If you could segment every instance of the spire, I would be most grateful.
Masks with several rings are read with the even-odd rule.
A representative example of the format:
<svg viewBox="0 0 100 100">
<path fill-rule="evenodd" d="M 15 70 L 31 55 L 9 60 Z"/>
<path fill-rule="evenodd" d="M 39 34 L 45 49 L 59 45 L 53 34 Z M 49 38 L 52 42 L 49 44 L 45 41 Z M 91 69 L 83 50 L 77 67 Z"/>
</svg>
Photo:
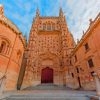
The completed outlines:
<svg viewBox="0 0 100 100">
<path fill-rule="evenodd" d="M 80 42 L 78 38 L 77 40 L 77 44 Z"/>
<path fill-rule="evenodd" d="M 64 13 L 63 15 L 63 11 L 61 7 L 60 6 L 59 15 L 61 17 L 63 17 Z"/>
<path fill-rule="evenodd" d="M 39 17 L 40 16 L 40 12 L 38 8 L 37 7 L 36 13 L 36 17 Z"/>
<path fill-rule="evenodd" d="M 90 25 L 91 25 L 93 21 L 91 20 L 93 19 L 88 20 L 90 21 Z"/>
</svg>

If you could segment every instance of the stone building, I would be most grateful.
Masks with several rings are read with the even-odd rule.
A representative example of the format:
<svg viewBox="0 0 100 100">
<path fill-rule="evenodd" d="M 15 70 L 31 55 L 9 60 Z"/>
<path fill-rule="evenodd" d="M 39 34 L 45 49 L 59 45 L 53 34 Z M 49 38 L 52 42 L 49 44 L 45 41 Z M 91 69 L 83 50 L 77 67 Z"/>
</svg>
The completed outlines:
<svg viewBox="0 0 100 100">
<path fill-rule="evenodd" d="M 29 39 L 27 47 L 26 46 L 25 39 L 22 35 L 22 34 L 16 26 L 9 19 L 4 16 L 4 10 L 2 5 L 0 5 L 0 90 L 1 90 L 3 86 L 3 90 L 14 90 L 27 87 L 31 86 L 35 86 L 39 84 L 45 84 L 52 83 L 61 86 L 66 86 L 75 89 L 82 88 L 86 90 L 95 90 L 95 83 L 92 75 L 95 71 L 99 77 L 100 79 L 100 25 L 100 12 L 98 15 L 95 19 L 94 21 L 90 20 L 90 25 L 88 29 L 83 35 L 80 41 L 79 40 L 76 46 L 72 35 L 70 32 L 69 32 L 65 17 L 61 8 L 60 8 L 59 12 L 59 16 L 40 16 L 40 13 L 38 8 L 36 12 L 36 16 L 33 20 L 32 27 L 31 27 Z"/>
<path fill-rule="evenodd" d="M 22 35 L 22 34 L 16 26 L 16 25 L 11 22 L 8 18 L 4 16 L 4 10 L 2 5 L 0 5 L 0 91 L 2 87 L 4 91 L 5 90 L 16 90 L 16 86 L 19 74 L 19 72 L 21 64 L 22 59 L 25 46 L 25 39 Z"/>
<path fill-rule="evenodd" d="M 51 17 L 47 16 L 40 16 L 39 8 L 38 10 L 37 8 L 35 20 L 34 18 L 31 29 L 27 48 L 26 52 L 26 56 L 27 60 L 26 69 L 22 87 L 30 86 L 32 85 L 34 86 L 43 83 L 53 83 L 59 85 L 66 85 L 66 81 L 64 77 L 65 75 L 65 70 L 68 70 L 66 69 L 69 65 L 69 60 L 68 58 L 75 45 L 75 43 L 72 35 L 69 31 L 67 25 L 65 17 L 61 8 L 60 7 L 59 16 L 56 17 L 52 16 Z"/>
<path fill-rule="evenodd" d="M 86 90 L 95 90 L 95 83 L 92 75 L 94 72 L 98 74 L 98 75 L 100 79 L 100 12 L 97 17 L 96 17 L 94 21 L 90 20 L 90 25 L 88 29 L 83 35 L 80 41 L 78 41 L 78 43 L 74 50 L 72 52 L 70 58 L 70 65 L 69 69 L 70 75 L 70 80 L 68 80 L 68 84 L 70 84 L 70 87 L 75 88 L 81 87 Z"/>
</svg>

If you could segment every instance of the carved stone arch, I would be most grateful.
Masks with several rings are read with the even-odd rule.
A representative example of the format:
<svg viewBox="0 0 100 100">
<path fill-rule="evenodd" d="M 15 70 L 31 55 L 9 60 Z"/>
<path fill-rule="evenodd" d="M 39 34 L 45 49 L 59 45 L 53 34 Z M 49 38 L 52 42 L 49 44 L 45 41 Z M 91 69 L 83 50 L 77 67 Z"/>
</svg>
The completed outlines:
<svg viewBox="0 0 100 100">
<path fill-rule="evenodd" d="M 59 57 L 55 54 L 49 52 L 47 53 L 41 54 L 36 58 L 34 62 L 35 66 L 39 67 L 40 65 L 41 67 L 41 64 L 44 60 L 49 59 L 47 60 L 51 60 L 55 63 L 53 64 L 58 67 L 60 64 Z"/>
<path fill-rule="evenodd" d="M 7 37 L 3 36 L 0 35 L 0 39 L 5 41 L 10 44 L 11 47 L 11 42 Z"/>
<path fill-rule="evenodd" d="M 47 74 L 47 77 L 48 75 L 53 77 L 50 79 L 53 79 L 52 83 L 54 81 L 55 83 L 56 77 L 59 77 L 60 67 L 60 62 L 59 58 L 56 54 L 52 53 L 48 50 L 48 51 L 44 53 L 39 55 L 35 60 L 34 63 L 36 64 L 35 69 L 37 74 L 36 75 L 38 76 L 39 80 L 42 80 L 43 77 L 41 77 L 46 75 L 44 73 L 43 75 L 43 70 L 46 69 L 52 69 L 53 70 L 53 74 L 51 75 L 52 74 Z M 44 70 L 48 73 L 52 71 L 49 70 Z M 48 80 L 49 78 L 46 79 Z M 47 83 L 49 83 L 48 81 Z"/>
<path fill-rule="evenodd" d="M 48 22 L 47 25 L 47 30 L 51 30 L 52 28 L 51 23 Z"/>
<path fill-rule="evenodd" d="M 52 30 L 55 30 L 56 26 L 56 24 L 54 23 L 52 23 Z"/>
<path fill-rule="evenodd" d="M 52 30 L 52 29 L 55 30 L 56 25 L 55 27 L 56 23 L 52 21 L 46 21 L 42 23 L 43 27 L 43 29 Z M 48 29 L 48 27 L 49 27 L 49 28 Z"/>
<path fill-rule="evenodd" d="M 46 23 L 43 23 L 43 30 L 47 29 L 46 28 Z"/>
<path fill-rule="evenodd" d="M 7 54 L 9 54 L 9 51 L 11 47 L 11 41 L 5 37 L 1 36 L 0 35 L 1 40 L 0 47 L 0 53 Z"/>
</svg>

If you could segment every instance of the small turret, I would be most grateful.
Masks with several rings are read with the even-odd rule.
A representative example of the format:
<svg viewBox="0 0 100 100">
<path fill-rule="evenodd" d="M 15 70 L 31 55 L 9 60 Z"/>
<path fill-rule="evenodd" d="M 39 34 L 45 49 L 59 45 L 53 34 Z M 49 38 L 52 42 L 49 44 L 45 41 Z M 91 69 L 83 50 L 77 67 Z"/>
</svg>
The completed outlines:
<svg viewBox="0 0 100 100">
<path fill-rule="evenodd" d="M 90 26 L 93 22 L 92 19 L 88 20 L 90 21 Z"/>
<path fill-rule="evenodd" d="M 64 15 L 61 7 L 59 11 L 59 16 L 61 17 L 65 16 Z"/>
<path fill-rule="evenodd" d="M 24 38 L 25 46 L 27 46 L 27 34 L 25 32 Z"/>
<path fill-rule="evenodd" d="M 40 12 L 38 8 L 37 7 L 36 13 L 36 17 L 39 17 L 40 16 Z"/>
<path fill-rule="evenodd" d="M 77 40 L 77 44 L 80 42 L 78 38 Z"/>
</svg>

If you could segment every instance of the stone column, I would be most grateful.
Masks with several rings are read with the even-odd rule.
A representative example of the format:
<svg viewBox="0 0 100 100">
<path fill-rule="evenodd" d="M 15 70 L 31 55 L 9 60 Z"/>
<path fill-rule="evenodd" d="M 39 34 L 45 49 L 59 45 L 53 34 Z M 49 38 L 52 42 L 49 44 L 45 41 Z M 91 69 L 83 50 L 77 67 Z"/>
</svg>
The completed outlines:
<svg viewBox="0 0 100 100">
<path fill-rule="evenodd" d="M 98 75 L 95 73 L 93 73 L 94 81 L 95 79 L 96 88 L 96 92 L 97 96 L 100 96 L 100 81 Z M 100 98 L 98 99 L 100 100 Z"/>
</svg>

